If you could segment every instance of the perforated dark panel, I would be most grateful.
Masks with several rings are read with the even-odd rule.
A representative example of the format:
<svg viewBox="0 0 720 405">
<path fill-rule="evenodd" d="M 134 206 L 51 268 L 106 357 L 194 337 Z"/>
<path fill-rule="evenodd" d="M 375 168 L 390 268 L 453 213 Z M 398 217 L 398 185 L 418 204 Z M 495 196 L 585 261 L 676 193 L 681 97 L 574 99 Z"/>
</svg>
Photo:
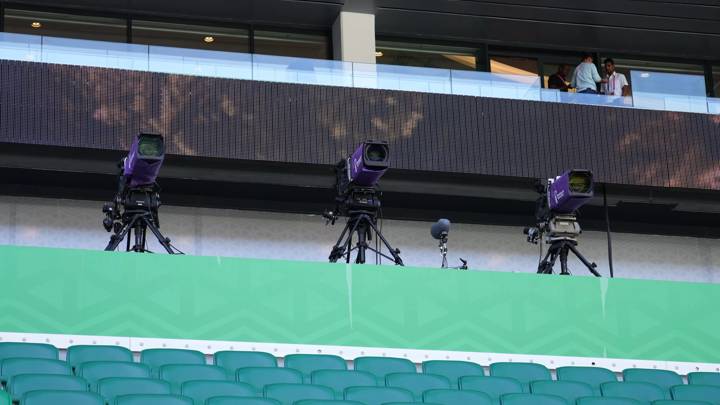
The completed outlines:
<svg viewBox="0 0 720 405">
<path fill-rule="evenodd" d="M 568 168 L 588 168 L 595 172 L 597 180 L 623 184 L 720 189 L 720 116 L 612 108 L 390 91 L 256 82 L 22 62 L 0 61 L 0 141 L 8 142 L 124 150 L 138 131 L 156 131 L 166 136 L 169 154 L 304 163 L 332 164 L 351 151 L 359 141 L 370 138 L 389 140 L 394 168 L 526 177 L 548 177 Z"/>
</svg>

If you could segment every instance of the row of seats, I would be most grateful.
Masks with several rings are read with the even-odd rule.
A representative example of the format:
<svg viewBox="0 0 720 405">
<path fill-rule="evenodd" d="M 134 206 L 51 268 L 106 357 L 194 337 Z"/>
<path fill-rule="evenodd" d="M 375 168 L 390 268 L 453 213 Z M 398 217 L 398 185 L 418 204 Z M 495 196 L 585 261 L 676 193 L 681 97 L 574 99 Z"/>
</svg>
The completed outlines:
<svg viewBox="0 0 720 405">
<path fill-rule="evenodd" d="M 664 399 L 708 399 L 719 398 L 720 386 L 712 387 L 719 373 L 691 373 L 689 379 L 693 386 L 684 386 L 680 376 L 670 371 L 630 369 L 623 373 L 625 382 L 619 383 L 614 373 L 603 368 L 563 367 L 557 370 L 558 381 L 552 381 L 549 371 L 541 365 L 528 363 L 495 363 L 490 366 L 490 377 L 486 377 L 483 367 L 474 363 L 450 361 L 431 361 L 423 363 L 423 374 L 416 374 L 416 366 L 407 359 L 366 357 L 355 359 L 355 371 L 348 371 L 346 362 L 340 357 L 328 355 L 290 355 L 285 358 L 285 368 L 278 368 L 275 357 L 265 352 L 218 352 L 214 357 L 214 365 L 207 365 L 204 354 L 191 350 L 151 349 L 141 352 L 141 363 L 133 363 L 132 353 L 125 348 L 112 346 L 74 346 L 68 349 L 67 362 L 58 361 L 58 350 L 50 345 L 19 343 L 0 343 L 0 379 L 9 381 L 8 390 L 17 400 L 27 393 L 42 388 L 84 387 L 104 396 L 109 402 L 125 394 L 185 394 L 183 387 L 192 383 L 218 383 L 214 387 L 205 384 L 207 394 L 199 400 L 192 396 L 196 404 L 201 404 L 222 385 L 237 387 L 247 385 L 255 396 L 266 395 L 267 386 L 287 385 L 291 391 L 302 388 L 301 383 L 328 392 L 336 399 L 346 398 L 346 391 L 352 387 L 367 387 L 378 393 L 378 385 L 409 392 L 415 401 L 428 400 L 423 395 L 429 390 L 460 389 L 464 391 L 482 392 L 497 404 L 504 398 L 521 393 L 559 397 L 571 405 L 581 397 L 604 395 L 638 399 L 646 402 Z M 155 385 L 165 383 L 168 390 L 146 392 L 139 388 L 144 384 Z M 102 392 L 102 385 L 127 384 L 131 389 Z M 55 374 L 48 376 L 31 376 L 32 373 Z"/>
</svg>

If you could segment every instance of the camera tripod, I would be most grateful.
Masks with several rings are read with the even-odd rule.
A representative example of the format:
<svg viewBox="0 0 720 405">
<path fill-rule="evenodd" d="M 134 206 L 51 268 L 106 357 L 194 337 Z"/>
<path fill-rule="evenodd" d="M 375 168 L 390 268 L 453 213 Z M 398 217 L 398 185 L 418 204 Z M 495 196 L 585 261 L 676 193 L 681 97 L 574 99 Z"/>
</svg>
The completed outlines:
<svg viewBox="0 0 720 405">
<path fill-rule="evenodd" d="M 588 261 L 579 251 L 576 247 L 578 243 L 576 240 L 569 238 L 559 238 L 550 242 L 550 246 L 544 258 L 538 265 L 538 274 L 553 274 L 553 268 L 558 257 L 560 258 L 561 270 L 560 275 L 570 275 L 567 263 L 569 253 L 572 252 L 588 269 L 595 277 L 602 277 L 596 270 L 597 265 Z"/>
<path fill-rule="evenodd" d="M 154 223 L 154 219 L 149 211 L 144 213 L 135 213 L 130 220 L 126 222 L 118 232 L 111 235 L 110 240 L 105 250 L 113 252 L 127 235 L 127 242 L 126 251 L 140 252 L 141 253 L 150 252 L 147 248 L 147 229 L 149 228 L 159 242 L 169 254 L 176 254 L 181 253 L 170 244 L 170 238 L 165 237 Z M 132 236 L 134 236 L 134 245 L 130 247 Z"/>
<path fill-rule="evenodd" d="M 345 256 L 346 263 L 350 263 L 351 253 L 356 250 L 356 263 L 361 264 L 365 263 L 366 259 L 366 251 L 369 250 L 392 261 L 397 265 L 404 266 L 403 262 L 400 256 L 400 250 L 393 248 L 378 229 L 376 225 L 376 216 L 374 211 L 361 209 L 348 211 L 348 220 L 336 243 L 333 247 L 329 257 L 330 262 L 334 263 Z M 380 250 L 378 250 L 368 245 L 367 241 L 372 239 L 373 232 L 378 237 L 388 250 L 391 256 L 386 255 Z M 353 235 L 357 233 L 357 242 L 353 248 Z"/>
</svg>

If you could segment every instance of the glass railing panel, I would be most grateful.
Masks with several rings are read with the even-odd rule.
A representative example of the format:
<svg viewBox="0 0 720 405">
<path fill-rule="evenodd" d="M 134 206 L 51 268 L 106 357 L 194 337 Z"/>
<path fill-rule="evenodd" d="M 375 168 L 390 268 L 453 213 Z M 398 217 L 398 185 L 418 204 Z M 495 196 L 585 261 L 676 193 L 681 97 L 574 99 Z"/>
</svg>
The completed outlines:
<svg viewBox="0 0 720 405">
<path fill-rule="evenodd" d="M 560 100 L 560 91 L 556 89 L 540 89 L 540 93 L 541 101 L 548 102 L 559 102 Z"/>
<path fill-rule="evenodd" d="M 120 69 L 148 71 L 148 47 L 143 45 L 98 41 L 50 37 L 42 37 L 42 62 L 46 63 L 63 64 Z"/>
<path fill-rule="evenodd" d="M 352 63 L 340 61 L 263 55 L 255 54 L 253 58 L 253 80 L 276 82 L 334 86 L 353 87 L 352 68 Z"/>
<path fill-rule="evenodd" d="M 156 46 L 149 46 L 149 71 L 176 74 L 211 77 L 252 80 L 252 58 L 250 54 L 216 51 Z"/>
<path fill-rule="evenodd" d="M 538 77 L 519 75 L 499 74 L 485 72 L 467 71 L 456 71 L 451 71 L 452 85 L 452 94 L 485 97 L 528 100 L 541 100 L 541 95 L 540 80 Z"/>
<path fill-rule="evenodd" d="M 36 62 L 41 62 L 42 37 L 40 36 L 19 34 L 5 33 L 0 33 L 0 59 Z"/>
<path fill-rule="evenodd" d="M 708 111 L 709 112 L 707 113 L 720 115 L 720 98 L 707 98 Z"/>
<path fill-rule="evenodd" d="M 636 108 L 670 111 L 704 113 L 708 113 L 708 105 L 706 97 L 699 97 L 680 95 L 672 95 L 660 93 L 638 92 L 633 92 L 634 104 Z"/>
<path fill-rule="evenodd" d="M 707 113 L 707 103 L 705 95 L 705 78 L 700 75 L 693 75 L 657 72 L 639 71 L 632 71 L 631 75 L 633 91 L 634 106 L 640 108 L 675 111 Z"/>
<path fill-rule="evenodd" d="M 452 94 L 452 90 L 450 70 L 446 69 L 442 69 L 388 65 L 353 63 L 353 79 L 354 87 L 377 89 L 411 91 L 430 93 L 448 94 Z"/>
<path fill-rule="evenodd" d="M 577 93 L 569 92 L 559 92 L 559 103 L 591 105 L 611 107 L 620 107 L 633 108 L 633 97 L 612 96 L 608 96 L 596 94 Z"/>
</svg>

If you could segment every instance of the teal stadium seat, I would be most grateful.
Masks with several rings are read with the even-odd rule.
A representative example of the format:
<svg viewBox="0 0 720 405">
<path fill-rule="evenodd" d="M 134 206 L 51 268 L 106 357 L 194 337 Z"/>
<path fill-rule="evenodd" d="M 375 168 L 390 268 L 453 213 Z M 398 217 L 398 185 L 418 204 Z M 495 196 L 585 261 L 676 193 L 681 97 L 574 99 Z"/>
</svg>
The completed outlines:
<svg viewBox="0 0 720 405">
<path fill-rule="evenodd" d="M 21 374 L 13 377 L 10 381 L 8 386 L 8 390 L 12 398 L 17 401 L 21 399 L 27 392 L 38 390 L 75 391 L 88 391 L 87 381 L 79 377 L 69 375 L 47 374 Z"/>
<path fill-rule="evenodd" d="M 661 400 L 659 401 L 655 401 L 651 404 L 654 405 L 712 405 L 712 403 L 710 402 L 701 401 L 681 400 Z"/>
<path fill-rule="evenodd" d="M 134 394 L 170 394 L 170 383 L 161 380 L 145 378 L 111 377 L 99 380 L 97 386 L 97 392 L 108 400 L 109 403 L 113 403 L 114 399 L 119 396 Z"/>
<path fill-rule="evenodd" d="M 158 375 L 160 379 L 167 381 L 171 384 L 171 392 L 178 395 L 181 391 L 181 386 L 185 381 L 200 380 L 226 381 L 227 377 L 226 370 L 220 367 L 212 365 L 190 364 L 170 364 L 159 367 Z"/>
<path fill-rule="evenodd" d="M 11 405 L 12 401 L 10 396 L 6 391 L 0 390 L 0 405 Z"/>
<path fill-rule="evenodd" d="M 147 378 L 151 376 L 149 367 L 144 364 L 120 361 L 93 361 L 82 363 L 76 370 L 76 374 L 82 377 L 88 382 L 89 386 L 92 391 L 97 391 L 97 382 L 103 378 L 116 377 Z"/>
<path fill-rule="evenodd" d="M 230 375 L 234 375 L 237 369 L 249 367 L 277 367 L 277 360 L 271 353 L 248 351 L 220 351 L 214 354 L 214 364 L 218 366 L 222 367 L 228 371 Z"/>
<path fill-rule="evenodd" d="M 308 400 L 301 400 L 294 403 L 294 405 L 365 405 L 356 401 L 334 400 L 314 400 L 310 399 Z"/>
<path fill-rule="evenodd" d="M 299 371 L 287 368 L 250 367 L 238 369 L 236 373 L 236 380 L 251 385 L 256 391 L 257 395 L 262 395 L 265 386 L 272 384 L 283 383 L 298 384 L 303 382 L 302 374 Z"/>
<path fill-rule="evenodd" d="M 536 381 L 531 383 L 531 393 L 536 394 L 554 395 L 563 398 L 570 404 L 575 404 L 577 399 L 583 397 L 593 396 L 594 392 L 591 386 L 582 382 L 568 381 Z"/>
<path fill-rule="evenodd" d="M 136 394 L 132 395 L 127 395 L 116 397 L 115 401 L 115 405 L 193 405 L 193 401 L 189 398 L 176 395 L 150 394 Z"/>
<path fill-rule="evenodd" d="M 352 370 L 319 370 L 312 373 L 311 378 L 312 384 L 326 386 L 333 389 L 336 399 L 342 399 L 346 388 L 354 386 L 376 386 L 376 377 L 367 372 Z"/>
<path fill-rule="evenodd" d="M 568 367 L 560 367 L 556 369 L 557 380 L 562 381 L 572 381 L 585 383 L 591 386 L 595 396 L 601 396 L 600 385 L 606 382 L 617 382 L 617 377 L 615 373 L 605 368 L 597 367 L 590 367 L 570 366 Z"/>
<path fill-rule="evenodd" d="M 285 356 L 284 363 L 284 367 L 294 369 L 302 372 L 304 383 L 310 383 L 312 372 L 319 370 L 347 370 L 347 365 L 344 359 L 338 356 L 333 355 L 295 354 Z"/>
<path fill-rule="evenodd" d="M 569 403 L 563 398 L 552 395 L 536 394 L 521 393 L 517 394 L 507 394 L 502 396 L 501 401 L 501 405 L 575 405 Z"/>
<path fill-rule="evenodd" d="M 545 366 L 534 363 L 525 363 L 499 362 L 490 365 L 490 376 L 501 377 L 506 377 L 513 378 L 522 384 L 523 392 L 528 393 L 530 392 L 530 383 L 534 381 L 545 380 L 551 380 L 551 376 L 550 372 Z"/>
<path fill-rule="evenodd" d="M 376 357 L 368 356 L 364 357 L 359 357 L 354 360 L 354 370 L 369 372 L 376 377 L 377 385 L 381 386 L 385 386 L 385 378 L 388 374 L 397 373 L 410 373 L 417 372 L 417 369 L 414 363 L 407 359 L 402 358 L 382 357 Z"/>
<path fill-rule="evenodd" d="M 626 382 L 644 382 L 656 385 L 663 389 L 666 399 L 671 399 L 670 388 L 674 386 L 683 384 L 682 378 L 676 373 L 669 370 L 647 369 L 641 369 L 627 369 L 623 371 L 623 380 Z"/>
<path fill-rule="evenodd" d="M 384 387 L 351 387 L 346 389 L 345 394 L 345 400 L 361 402 L 366 405 L 382 405 L 391 402 L 411 402 L 414 400 L 412 392 L 400 388 Z"/>
<path fill-rule="evenodd" d="M 293 405 L 296 401 L 308 399 L 330 400 L 334 399 L 334 393 L 331 388 L 317 385 L 307 384 L 294 384 L 281 383 L 268 385 L 264 388 L 264 397 L 277 400 L 282 405 Z"/>
<path fill-rule="evenodd" d="M 3 360 L 0 364 L 0 380 L 6 382 L 10 380 L 13 376 L 21 374 L 47 374 L 72 375 L 70 368 L 67 363 L 59 360 L 39 358 L 10 358 Z"/>
<path fill-rule="evenodd" d="M 211 381 L 195 380 L 182 383 L 180 394 L 193 399 L 195 405 L 204 405 L 206 400 L 212 397 L 221 396 L 254 397 L 256 393 L 253 387 L 248 384 L 231 381 Z"/>
<path fill-rule="evenodd" d="M 679 400 L 702 401 L 708 402 L 714 405 L 720 405 L 720 387 L 709 385 L 697 385 L 680 385 L 672 387 L 671 391 L 673 400 Z"/>
<path fill-rule="evenodd" d="M 76 345 L 68 348 L 66 361 L 76 373 L 81 364 L 86 362 L 105 361 L 128 362 L 133 362 L 133 356 L 131 351 L 124 347 L 116 346 L 94 345 Z"/>
<path fill-rule="evenodd" d="M 478 364 L 466 361 L 432 360 L 434 361 L 427 361 L 422 363 L 422 367 L 423 373 L 439 375 L 443 376 L 449 379 L 454 388 L 459 388 L 459 378 L 467 376 L 484 376 L 485 374 L 483 367 Z"/>
<path fill-rule="evenodd" d="M 158 375 L 159 368 L 165 365 L 176 364 L 206 364 L 206 360 L 204 354 L 198 351 L 181 349 L 146 349 L 141 352 L 140 358 L 140 362 L 149 366 L 154 376 Z"/>
<path fill-rule="evenodd" d="M 23 405 L 105 405 L 104 399 L 96 393 L 86 392 L 61 391 L 51 390 L 37 390 L 26 393 L 20 402 Z"/>
<path fill-rule="evenodd" d="M 642 382 L 608 382 L 601 385 L 602 396 L 617 397 L 634 399 L 646 403 L 658 400 L 666 399 L 665 396 L 664 390 L 658 386 L 650 383 Z"/>
<path fill-rule="evenodd" d="M 48 344 L 33 343 L 13 342 L 0 342 L 0 362 L 9 358 L 33 358 L 52 359 L 56 360 L 59 359 L 59 351 L 55 346 Z"/>
<path fill-rule="evenodd" d="M 490 397 L 495 405 L 499 405 L 501 397 L 506 394 L 517 393 L 522 393 L 523 391 L 522 384 L 513 378 L 505 377 L 495 377 L 491 376 L 485 377 L 462 377 L 460 380 L 460 390 L 470 390 L 484 393 Z"/>
<path fill-rule="evenodd" d="M 430 403 L 416 402 L 389 402 L 382 405 L 440 405 L 438 404 Z"/>
<path fill-rule="evenodd" d="M 688 383 L 692 385 L 698 384 L 699 385 L 709 385 L 720 386 L 720 373 L 716 372 L 692 372 L 687 375 L 688 379 Z"/>
<path fill-rule="evenodd" d="M 422 401 L 422 396 L 425 391 L 433 389 L 447 389 L 451 388 L 451 383 L 447 378 L 439 375 L 410 373 L 394 373 L 386 376 L 386 386 L 406 389 L 413 394 L 415 401 Z"/>
<path fill-rule="evenodd" d="M 272 399 L 258 398 L 239 397 L 231 396 L 219 396 L 215 397 L 211 397 L 206 401 L 205 405 L 281 405 L 278 401 Z"/>
<path fill-rule="evenodd" d="M 492 399 L 486 394 L 469 390 L 465 391 L 461 391 L 454 389 L 435 389 L 424 392 L 423 397 L 423 402 L 436 403 L 442 405 L 493 405 Z"/>
<path fill-rule="evenodd" d="M 576 401 L 576 405 L 644 405 L 645 403 L 632 399 L 625 398 L 609 397 L 584 397 L 586 398 L 581 398 Z"/>
</svg>

